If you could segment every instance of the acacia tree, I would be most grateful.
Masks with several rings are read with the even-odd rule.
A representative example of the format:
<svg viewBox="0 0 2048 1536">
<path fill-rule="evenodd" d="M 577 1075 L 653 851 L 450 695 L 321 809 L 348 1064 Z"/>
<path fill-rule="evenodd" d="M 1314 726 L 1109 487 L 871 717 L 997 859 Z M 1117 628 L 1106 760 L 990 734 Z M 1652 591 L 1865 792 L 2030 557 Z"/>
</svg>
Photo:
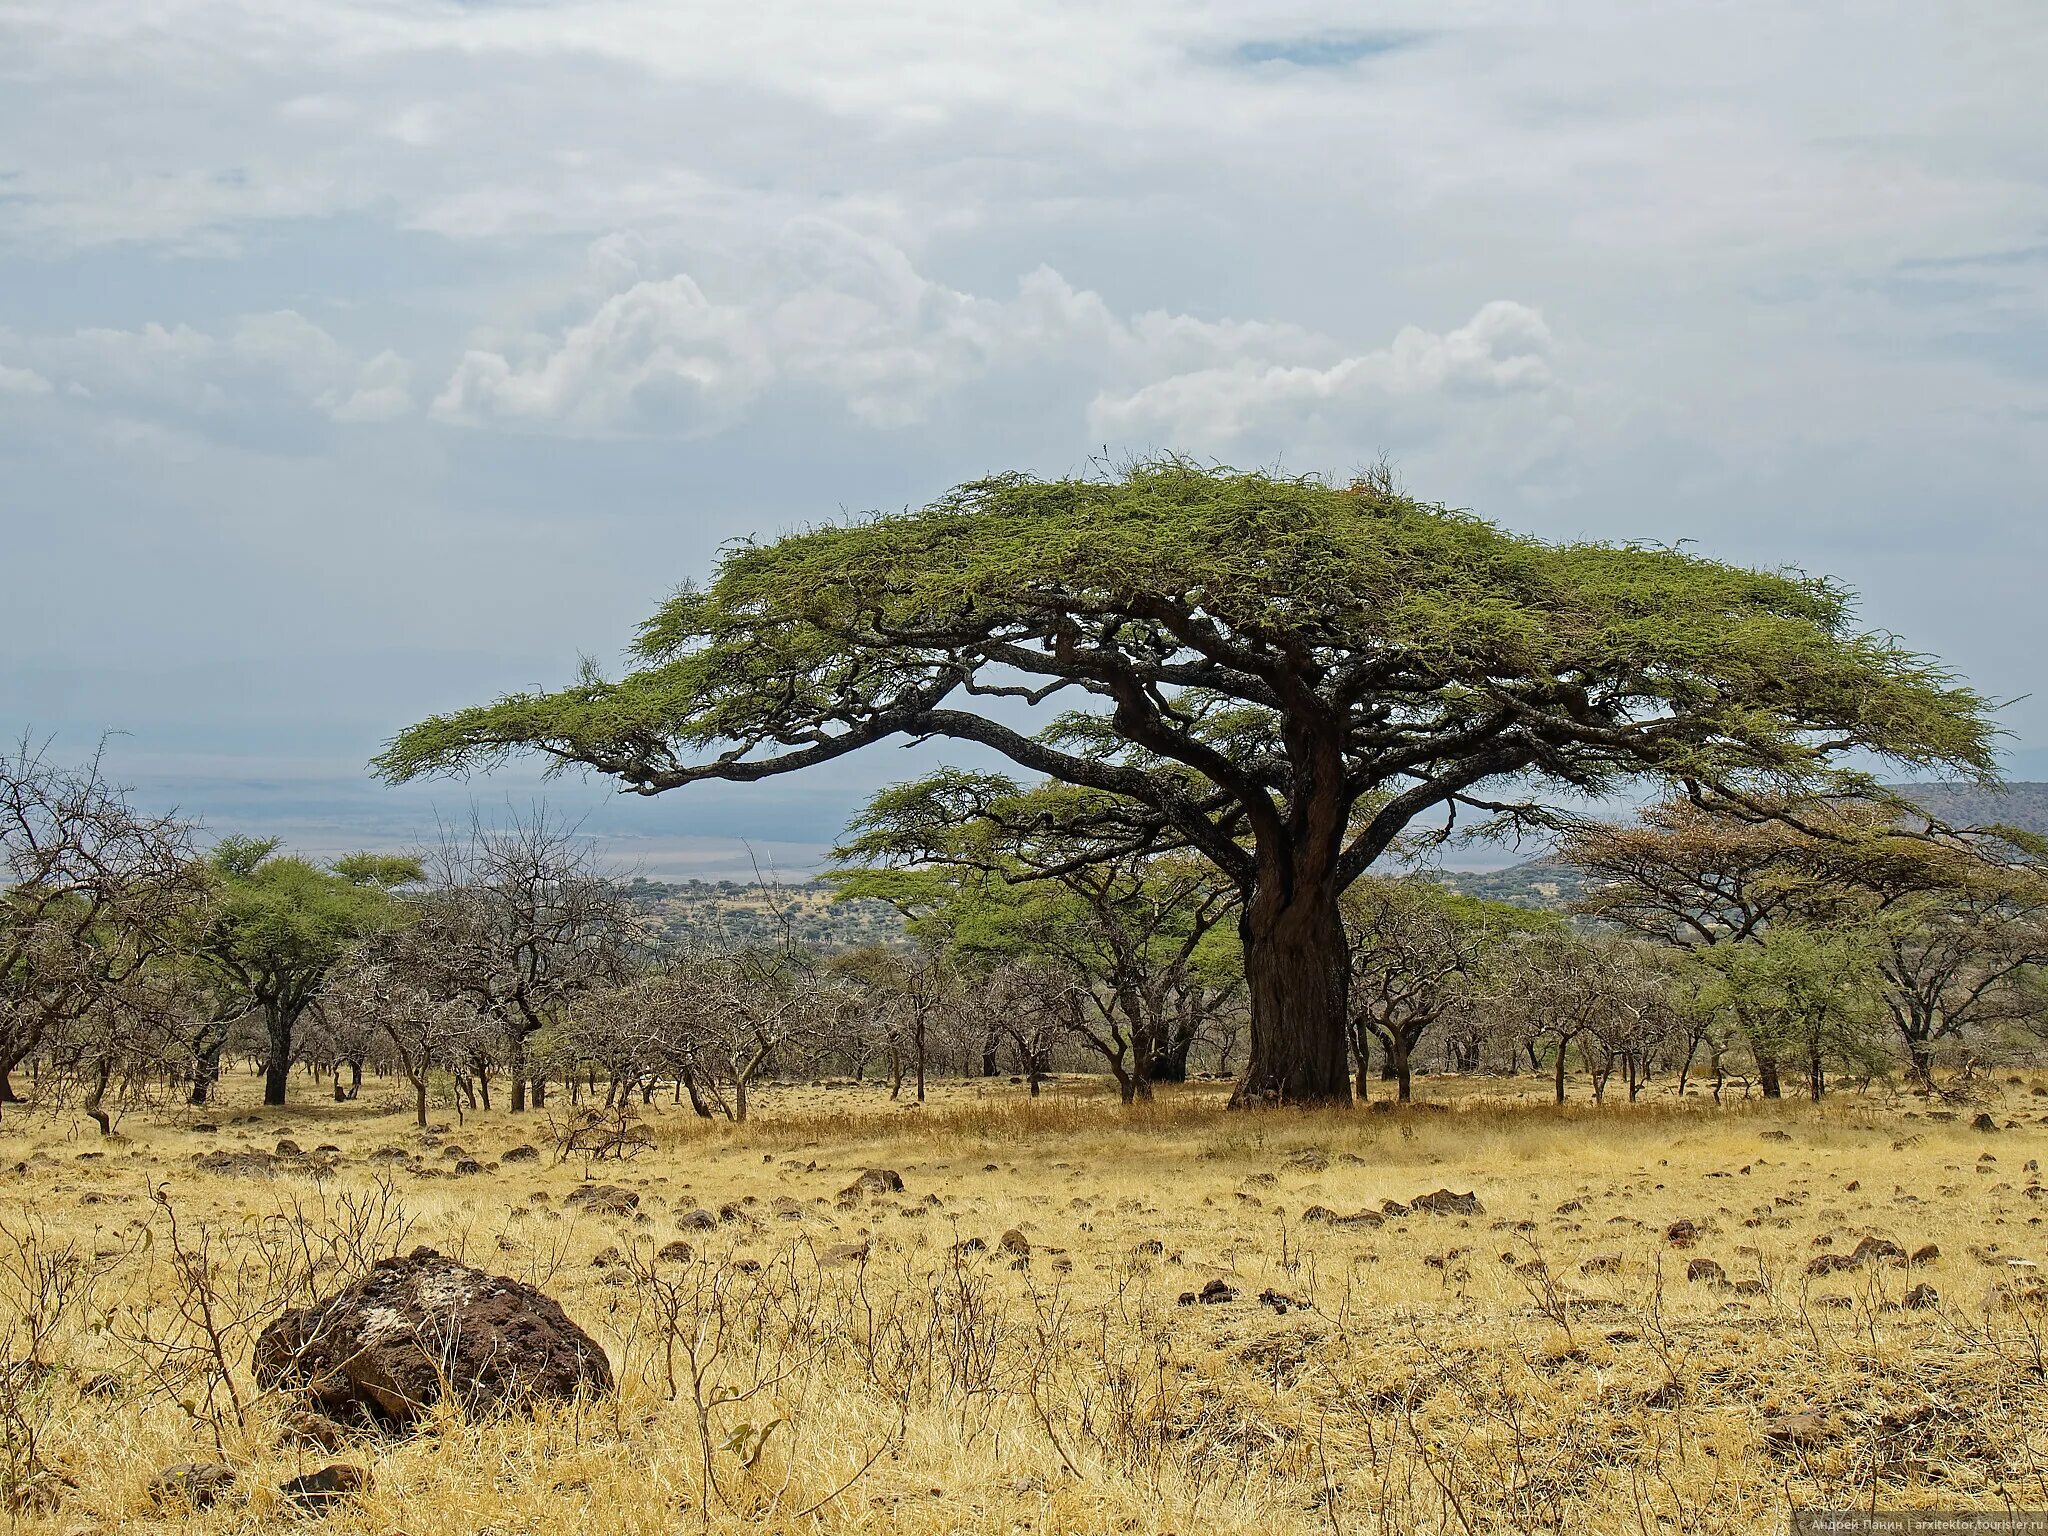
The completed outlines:
<svg viewBox="0 0 2048 1536">
<path fill-rule="evenodd" d="M 1548 920 L 1537 914 L 1463 895 L 1423 876 L 1395 879 L 1367 877 L 1346 894 L 1344 908 L 1350 947 L 1351 1042 L 1357 1069 L 1357 1094 L 1364 1099 L 1372 1047 L 1378 1045 L 1387 1076 L 1396 1083 L 1400 1103 L 1412 1098 L 1412 1054 L 1425 1033 L 1446 1016 L 1470 1006 L 1477 973 L 1489 955 L 1514 934 L 1545 926 Z"/>
<path fill-rule="evenodd" d="M 464 770 L 524 749 L 616 777 L 628 791 L 652 795 L 704 780 L 752 781 L 820 766 L 888 738 L 945 738 L 995 750 L 1030 772 L 1094 790 L 1073 827 L 1102 859 L 1171 847 L 1198 851 L 1236 887 L 1250 1005 L 1251 1050 L 1236 1102 L 1348 1100 L 1346 947 L 1338 899 L 1420 817 L 1534 813 L 1555 790 L 1604 792 L 1645 773 L 1721 796 L 1822 778 L 1845 749 L 1987 776 L 1993 760 L 1982 701 L 1922 656 L 1855 628 L 1849 595 L 1821 578 L 1733 568 L 1676 549 L 1539 542 L 1399 493 L 1383 473 L 1348 483 L 1215 469 L 1167 458 L 1101 477 L 1041 481 L 1014 473 L 965 485 L 925 509 L 812 529 L 729 550 L 708 588 L 684 587 L 641 628 L 632 673 L 609 681 L 589 667 L 572 686 L 442 715 L 403 731 L 375 761 L 388 780 Z M 1034 731 L 1033 711 L 1070 700 L 1083 704 Z"/>
<path fill-rule="evenodd" d="M 327 979 L 361 941 L 404 920 L 405 914 L 391 892 L 421 875 L 416 859 L 356 853 L 325 869 L 302 858 L 281 854 L 276 839 L 232 837 L 221 840 L 206 864 L 214 888 L 202 921 L 186 941 L 186 952 L 212 996 L 214 1016 L 231 1017 L 253 1012 L 261 1016 L 267 1046 L 264 1104 L 284 1105 L 299 1025 Z"/>
<path fill-rule="evenodd" d="M 1025 790 L 1004 775 L 947 770 L 883 790 L 854 819 L 836 857 L 850 862 L 829 876 L 843 897 L 888 900 L 910 919 L 912 933 L 987 968 L 1018 960 L 1053 966 L 1075 977 L 1078 1007 L 1068 1015 L 1069 1030 L 1103 1057 L 1127 1102 L 1149 1098 L 1155 1081 L 1185 1081 L 1189 1053 L 1203 1026 L 1242 989 L 1242 967 L 1226 937 L 1238 894 L 1206 861 L 1183 852 L 1143 852 L 1104 856 L 1069 831 L 1099 793 L 1051 781 Z"/>
</svg>

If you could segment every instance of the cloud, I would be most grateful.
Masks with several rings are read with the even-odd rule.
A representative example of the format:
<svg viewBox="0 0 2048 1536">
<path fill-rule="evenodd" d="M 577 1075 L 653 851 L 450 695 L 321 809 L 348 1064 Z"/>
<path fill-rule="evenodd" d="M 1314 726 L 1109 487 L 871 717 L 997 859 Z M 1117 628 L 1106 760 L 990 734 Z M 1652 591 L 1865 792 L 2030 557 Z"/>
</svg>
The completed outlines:
<svg viewBox="0 0 2048 1536">
<path fill-rule="evenodd" d="M 53 387 L 47 379 L 33 370 L 0 363 L 0 394 L 37 395 L 50 393 Z"/>
<path fill-rule="evenodd" d="M 340 422 L 383 422 L 412 410 L 408 363 L 388 349 L 363 362 L 325 329 L 294 310 L 246 315 L 218 334 L 181 324 L 148 323 L 133 329 L 87 327 L 66 335 L 28 340 L 22 344 L 38 369 L 71 397 L 121 411 L 204 420 L 283 411 L 312 412 Z"/>
<path fill-rule="evenodd" d="M 1234 442 L 1254 431 L 1280 435 L 1310 416 L 1358 416 L 1389 399 L 1437 394 L 1540 392 L 1555 383 L 1550 361 L 1551 334 L 1537 310 L 1503 299 L 1486 304 L 1464 325 L 1444 335 L 1405 326 L 1387 347 L 1342 358 L 1326 367 L 1277 364 L 1254 357 L 1173 374 L 1123 394 L 1100 394 L 1089 408 L 1089 423 L 1098 434 L 1120 441 Z"/>
<path fill-rule="evenodd" d="M 1442 335 L 1409 325 L 1384 348 L 1354 353 L 1303 327 L 1156 311 L 1120 317 L 1103 298 L 1041 265 L 1003 299 L 977 295 L 928 278 L 890 243 L 813 218 L 788 227 L 720 300 L 692 275 L 636 276 L 653 255 L 614 238 L 593 247 L 591 270 L 627 284 L 556 335 L 528 332 L 519 346 L 469 349 L 432 406 L 442 421 L 539 429 L 584 436 L 655 434 L 704 437 L 735 425 L 780 387 L 816 391 L 871 429 L 915 426 L 982 380 L 1043 370 L 1063 378 L 1073 420 L 1085 409 L 1088 430 L 1120 439 L 1158 436 L 1203 449 L 1230 445 L 1251 428 L 1283 427 L 1289 414 L 1366 409 L 1381 399 L 1541 390 L 1552 383 L 1549 330 L 1535 309 L 1508 300 L 1487 304 L 1467 323 Z"/>
</svg>

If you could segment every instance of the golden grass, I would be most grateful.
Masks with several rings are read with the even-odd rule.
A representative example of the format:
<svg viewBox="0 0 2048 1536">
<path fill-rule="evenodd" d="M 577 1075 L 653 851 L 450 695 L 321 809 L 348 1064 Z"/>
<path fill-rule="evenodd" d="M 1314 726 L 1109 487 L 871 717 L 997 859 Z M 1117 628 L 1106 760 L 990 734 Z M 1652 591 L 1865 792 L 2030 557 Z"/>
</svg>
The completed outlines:
<svg viewBox="0 0 2048 1536">
<path fill-rule="evenodd" d="M 2014 1127 L 1986 1135 L 1917 1101 L 1547 1106 L 1541 1083 L 1432 1083 L 1452 1107 L 1391 1113 L 1233 1115 L 1207 1084 L 1126 1113 L 1095 1083 L 1064 1083 L 1035 1103 L 1011 1085 L 945 1084 L 918 1110 L 867 1087 L 769 1089 L 748 1126 L 710 1125 L 654 1105 L 655 1149 L 628 1163 L 500 1163 L 518 1142 L 547 1147 L 545 1121 L 494 1112 L 422 1139 L 392 1092 L 269 1113 L 234 1102 L 206 1135 L 184 1114 L 130 1118 L 112 1143 L 68 1119 L 11 1113 L 0 1134 L 0 1348 L 52 1368 L 9 1372 L 9 1451 L 20 1530 L 266 1530 L 294 1517 L 275 1485 L 336 1458 L 371 1468 L 374 1485 L 321 1520 L 333 1532 L 783 1531 L 1064 1532 L 1750 1531 L 1781 1528 L 1791 1503 L 2048 1507 L 2048 1310 L 2028 1262 L 2043 1259 L 2040 1157 L 2048 1097 L 2004 1081 L 1986 1107 Z M 298 1440 L 246 1376 L 249 1339 L 281 1287 L 326 1286 L 361 1256 L 321 1246 L 341 1233 L 385 1245 L 404 1237 L 542 1286 L 607 1347 L 622 1384 L 617 1399 L 532 1418 L 469 1425 L 449 1416 L 406 1443 L 324 1450 Z M 330 1175 L 203 1173 L 196 1153 L 270 1150 L 280 1136 L 341 1149 Z M 203 1512 L 158 1502 L 148 1488 L 159 1468 L 196 1459 L 235 1467 L 234 1492 Z M 1304 1219 L 1317 1206 L 1342 1216 L 1440 1187 L 1477 1192 L 1485 1214 L 1396 1216 L 1375 1228 Z M 201 1242 L 232 1389 L 207 1399 L 211 1345 L 179 1312 Z M 1941 1256 L 1810 1276 L 1817 1254 L 1850 1252 L 1868 1235 Z M 564 1200 L 588 1174 L 641 1195 L 636 1219 L 581 1215 Z M 81 1293 L 39 1341 L 33 1295 L 68 1264 Z M 868 1166 L 899 1170 L 906 1192 L 844 1207 L 835 1196 Z M 1713 1258 L 1740 1287 L 1687 1281 L 1694 1258 Z M 730 1205 L 737 1218 L 685 1234 L 683 1214 Z M 450 1143 L 495 1168 L 456 1178 Z M 1217 1279 L 1235 1300 L 1179 1305 Z M 417 1154 L 395 1170 L 367 1155 L 389 1145 Z M 653 1256 L 678 1236 L 695 1245 L 688 1263 Z M 1021 1268 L 999 1240 L 1015 1228 L 1031 1247 Z M 1680 1219 L 1703 1229 L 1692 1248 L 1666 1238 Z M 1901 1305 L 1923 1283 L 1937 1304 Z"/>
</svg>

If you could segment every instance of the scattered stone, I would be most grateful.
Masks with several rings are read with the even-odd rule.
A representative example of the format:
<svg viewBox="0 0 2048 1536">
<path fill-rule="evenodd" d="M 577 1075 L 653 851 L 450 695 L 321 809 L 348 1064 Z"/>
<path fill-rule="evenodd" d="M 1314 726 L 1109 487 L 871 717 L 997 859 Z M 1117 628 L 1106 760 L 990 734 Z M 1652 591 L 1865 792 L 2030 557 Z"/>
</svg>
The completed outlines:
<svg viewBox="0 0 2048 1536">
<path fill-rule="evenodd" d="M 1671 1245 L 1682 1248 L 1692 1246 L 1697 1243 L 1702 1230 L 1698 1224 L 1689 1219 L 1681 1219 L 1670 1224 L 1666 1231 L 1666 1239 Z"/>
<path fill-rule="evenodd" d="M 1910 1287 L 1904 1298 L 1905 1307 L 1916 1310 L 1930 1309 L 1938 1306 L 1940 1298 L 1937 1290 L 1933 1285 L 1923 1282 Z"/>
<path fill-rule="evenodd" d="M 1414 1198 L 1408 1203 L 1411 1211 L 1445 1215 L 1483 1215 L 1484 1208 L 1474 1192 L 1455 1193 L 1446 1188 L 1440 1189 Z"/>
<path fill-rule="evenodd" d="M 1972 1129 L 1979 1132 L 1996 1132 L 1999 1128 L 1996 1121 L 1989 1112 L 1979 1112 L 1972 1121 Z"/>
<path fill-rule="evenodd" d="M 1724 1269 L 1718 1262 L 1710 1258 L 1696 1257 L 1688 1262 L 1686 1277 L 1689 1283 L 1701 1283 L 1723 1288 L 1728 1285 L 1728 1279 Z"/>
<path fill-rule="evenodd" d="M 300 1157 L 304 1155 L 302 1149 L 293 1139 L 281 1139 L 276 1142 L 274 1150 L 276 1155 L 280 1157 Z"/>
<path fill-rule="evenodd" d="M 620 1216 L 630 1215 L 640 1204 L 639 1193 L 615 1185 L 601 1184 L 581 1185 L 565 1198 L 565 1204 L 582 1208 L 589 1213 Z"/>
<path fill-rule="evenodd" d="M 1196 1298 L 1201 1304 L 1212 1305 L 1227 1303 L 1237 1299 L 1237 1292 L 1220 1278 L 1215 1278 L 1206 1283 Z"/>
<path fill-rule="evenodd" d="M 690 1243 L 677 1239 L 664 1244 L 657 1252 L 656 1256 L 658 1260 L 665 1262 L 688 1263 L 694 1258 L 694 1252 Z"/>
<path fill-rule="evenodd" d="M 457 1162 L 454 1172 L 457 1176 L 471 1176 L 481 1174 L 484 1170 L 482 1164 L 474 1159 L 465 1158 Z"/>
<path fill-rule="evenodd" d="M 1760 1140 L 1775 1142 L 1790 1142 L 1793 1138 L 1789 1132 L 1774 1129 L 1765 1131 L 1760 1134 Z"/>
<path fill-rule="evenodd" d="M 467 1149 L 457 1143 L 448 1143 L 442 1150 L 441 1155 L 446 1160 L 457 1160 L 468 1156 Z"/>
<path fill-rule="evenodd" d="M 448 1392 L 469 1413 L 495 1412 L 614 1389 L 611 1369 L 602 1349 L 545 1294 L 521 1282 L 480 1272 L 423 1246 L 409 1255 L 381 1260 L 363 1278 L 323 1301 L 286 1312 L 259 1335 L 251 1362 L 258 1386 L 298 1395 L 307 1406 L 342 1425 L 407 1430 Z"/>
<path fill-rule="evenodd" d="M 1941 1251 L 1938 1244 L 1930 1242 L 1913 1251 L 1909 1260 L 1910 1264 L 1918 1265 L 1932 1262 L 1940 1257 Z"/>
<path fill-rule="evenodd" d="M 873 1195 L 903 1192 L 905 1187 L 900 1174 L 894 1170 L 870 1168 L 866 1170 L 839 1194 L 841 1199 L 857 1201 Z"/>
<path fill-rule="evenodd" d="M 1851 1261 L 1859 1265 L 1880 1262 L 1906 1263 L 1907 1251 L 1899 1244 L 1890 1240 L 1873 1236 L 1868 1236 L 1861 1240 L 1851 1256 Z"/>
<path fill-rule="evenodd" d="M 1003 1233 L 999 1240 L 998 1246 L 1004 1252 L 1018 1258 L 1028 1258 L 1031 1251 L 1031 1245 L 1027 1237 L 1018 1228 L 1012 1228 Z"/>
<path fill-rule="evenodd" d="M 719 1223 L 719 1218 L 710 1211 L 701 1207 L 697 1207 L 682 1213 L 677 1219 L 678 1226 L 684 1231 L 702 1231 L 715 1229 Z"/>
<path fill-rule="evenodd" d="M 237 1477 L 233 1468 L 220 1464 L 186 1462 L 165 1468 L 151 1480 L 148 1491 L 153 1502 L 160 1504 L 181 1502 L 194 1510 L 208 1508 L 229 1492 Z"/>
<path fill-rule="evenodd" d="M 521 1144 L 506 1151 L 502 1156 L 501 1161 L 507 1164 L 513 1164 L 537 1161 L 540 1156 L 538 1149 L 528 1144 Z"/>
<path fill-rule="evenodd" d="M 279 1492 L 292 1502 L 303 1508 L 323 1512 L 333 1505 L 370 1485 L 370 1475 L 367 1469 L 344 1463 L 337 1463 L 288 1480 L 279 1486 Z"/>
</svg>

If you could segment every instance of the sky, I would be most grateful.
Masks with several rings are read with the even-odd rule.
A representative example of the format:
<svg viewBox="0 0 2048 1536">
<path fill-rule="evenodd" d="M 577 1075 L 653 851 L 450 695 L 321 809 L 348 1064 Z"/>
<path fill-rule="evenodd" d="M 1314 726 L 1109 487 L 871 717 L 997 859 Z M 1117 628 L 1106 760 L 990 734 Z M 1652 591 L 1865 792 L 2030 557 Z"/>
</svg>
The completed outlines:
<svg viewBox="0 0 2048 1536">
<path fill-rule="evenodd" d="M 876 748 L 820 775 L 635 798 L 527 774 L 386 789 L 364 763 L 392 733 L 427 714 L 571 678 L 582 654 L 615 665 L 636 623 L 728 543 L 862 510 L 914 506 L 992 470 L 1075 473 L 1101 457 L 1168 449 L 1231 464 L 1344 473 L 1385 456 L 1412 492 L 1545 537 L 1688 541 L 1717 558 L 1830 572 L 1861 592 L 1864 621 L 1940 657 L 2001 705 L 2010 776 L 2048 779 L 2048 702 L 2029 696 L 2048 641 L 2048 104 L 2048 8 L 2012 3 L 1162 4 L 553 0 L 0 0 L 0 724 L 81 756 L 110 731 L 109 762 L 140 798 L 318 853 L 407 843 L 449 820 L 546 799 L 650 876 L 808 873 L 864 795 L 935 760 Z"/>
</svg>

